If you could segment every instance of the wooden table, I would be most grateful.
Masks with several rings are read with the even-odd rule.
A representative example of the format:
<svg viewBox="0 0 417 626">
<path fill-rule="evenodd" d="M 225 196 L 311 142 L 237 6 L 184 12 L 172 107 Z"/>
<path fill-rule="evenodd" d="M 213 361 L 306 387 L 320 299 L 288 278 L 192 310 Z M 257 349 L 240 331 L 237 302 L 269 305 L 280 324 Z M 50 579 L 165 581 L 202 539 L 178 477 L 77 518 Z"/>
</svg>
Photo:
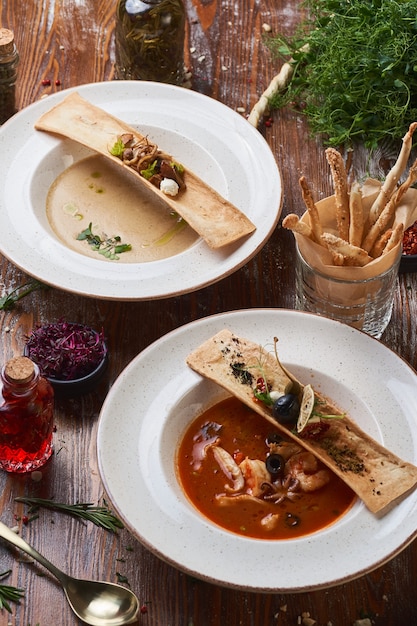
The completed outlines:
<svg viewBox="0 0 417 626">
<path fill-rule="evenodd" d="M 412 624 L 416 621 L 415 584 L 417 577 L 417 548 L 414 542 L 385 566 L 348 584 L 311 593 L 264 595 L 225 589 L 192 578 L 170 566 L 146 550 L 124 529 L 117 537 L 97 527 L 42 510 L 38 519 L 25 526 L 15 520 L 25 512 L 13 499 L 24 494 L 70 502 L 101 502 L 105 496 L 98 472 L 95 449 L 98 415 L 108 389 L 125 366 L 151 342 L 184 323 L 219 312 L 252 307 L 294 308 L 294 249 L 292 235 L 278 227 L 260 254 L 229 278 L 194 293 L 161 301 L 139 302 L 116 302 L 83 297 L 54 288 L 28 296 L 11 311 L 0 313 L 1 362 L 22 351 L 27 334 L 37 324 L 64 318 L 106 328 L 112 359 L 105 379 L 95 391 L 78 399 L 56 400 L 55 457 L 44 472 L 42 482 L 0 473 L 0 519 L 13 527 L 17 522 L 24 537 L 60 567 L 79 577 L 117 581 L 117 572 L 125 577 L 147 610 L 138 621 L 149 626 L 275 626 L 300 624 L 307 613 L 320 625 L 347 626 L 366 616 L 376 625 Z M 2 0 L 1 24 L 14 30 L 21 57 L 17 96 L 19 109 L 64 88 L 113 78 L 113 24 L 116 1 L 53 0 Z M 299 19 L 298 4 L 288 0 L 266 0 L 261 3 L 250 0 L 185 0 L 188 16 L 187 60 L 193 72 L 193 88 L 225 103 L 233 109 L 249 111 L 279 67 L 262 43 L 263 24 L 269 24 L 274 32 L 292 33 Z M 274 115 L 272 126 L 262 129 L 282 172 L 285 194 L 283 213 L 302 212 L 298 180 L 303 173 L 311 183 L 316 199 L 331 193 L 331 181 L 321 145 L 310 139 L 303 120 L 287 110 Z M 0 624 L 18 626 L 72 626 L 79 623 L 70 610 L 58 585 L 42 568 L 21 563 L 1 541 L 0 546 L 0 573 L 9 569 L 13 572 L 3 582 L 26 589 L 26 596 L 11 614 L 0 611 Z M 414 275 L 400 276 L 392 320 L 381 340 L 416 368 L 416 338 L 417 282 Z M 2 257 L 1 262 L 1 294 L 26 281 L 28 277 Z M 291 568 L 291 563 L 282 563 L 282 569 Z"/>
</svg>

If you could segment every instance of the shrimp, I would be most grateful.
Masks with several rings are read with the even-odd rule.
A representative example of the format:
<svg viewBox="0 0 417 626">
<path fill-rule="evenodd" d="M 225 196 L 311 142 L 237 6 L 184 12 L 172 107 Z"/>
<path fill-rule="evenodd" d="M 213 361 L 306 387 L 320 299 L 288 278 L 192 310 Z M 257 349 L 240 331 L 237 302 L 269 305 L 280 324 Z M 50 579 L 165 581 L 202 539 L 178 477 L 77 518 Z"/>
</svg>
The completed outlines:
<svg viewBox="0 0 417 626">
<path fill-rule="evenodd" d="M 305 452 L 299 452 L 290 457 L 285 464 L 285 475 L 294 478 L 298 483 L 300 490 L 306 493 L 315 491 L 325 486 L 330 481 L 330 473 L 325 469 L 319 469 L 318 460 L 309 452 L 303 451 Z"/>
<path fill-rule="evenodd" d="M 214 445 L 212 448 L 215 459 L 223 472 L 227 477 L 227 478 L 233 482 L 233 486 L 226 484 L 225 487 L 226 491 L 233 492 L 238 492 L 244 489 L 245 483 L 242 472 L 241 470 L 232 457 L 228 452 L 218 445 Z"/>
<path fill-rule="evenodd" d="M 246 492 L 256 497 L 261 496 L 264 490 L 262 489 L 264 483 L 270 481 L 270 475 L 266 468 L 265 462 L 257 459 L 253 460 L 246 457 L 240 464 L 239 467 L 245 480 Z"/>
<path fill-rule="evenodd" d="M 269 448 L 271 454 L 279 454 L 286 461 L 292 456 L 303 451 L 303 448 L 296 443 L 291 442 L 282 441 L 278 443 L 272 442 L 268 443 Z"/>
</svg>

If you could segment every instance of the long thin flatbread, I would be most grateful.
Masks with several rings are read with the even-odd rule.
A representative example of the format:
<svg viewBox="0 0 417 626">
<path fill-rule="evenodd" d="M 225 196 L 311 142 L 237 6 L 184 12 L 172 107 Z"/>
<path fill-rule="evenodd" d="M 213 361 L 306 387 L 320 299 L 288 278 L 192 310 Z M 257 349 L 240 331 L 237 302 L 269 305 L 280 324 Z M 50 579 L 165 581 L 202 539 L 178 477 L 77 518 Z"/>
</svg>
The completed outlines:
<svg viewBox="0 0 417 626">
<path fill-rule="evenodd" d="M 288 372 L 284 370 L 275 357 L 253 342 L 236 336 L 230 330 L 224 330 L 208 340 L 187 357 L 187 364 L 196 372 L 220 385 L 270 422 L 287 437 L 294 440 L 315 455 L 348 485 L 357 494 L 372 513 L 382 515 L 390 509 L 392 505 L 410 493 L 417 485 L 417 467 L 399 458 L 365 433 L 348 417 L 326 420 L 331 425 L 323 437 L 316 439 L 303 439 L 293 432 L 292 428 L 279 424 L 272 416 L 272 412 L 263 402 L 255 401 L 253 391 L 257 378 L 261 376 L 267 381 L 270 389 L 287 393 L 291 389 L 292 381 Z M 335 414 L 340 414 L 340 409 L 334 409 Z"/>
<path fill-rule="evenodd" d="M 118 158 L 108 151 L 123 133 L 131 133 L 138 138 L 145 138 L 139 132 L 120 120 L 82 98 L 78 93 L 74 92 L 40 117 L 34 126 L 38 130 L 52 132 L 71 139 L 110 159 L 130 172 L 145 186 L 158 196 L 184 219 L 206 242 L 213 249 L 220 248 L 236 241 L 252 233 L 257 228 L 242 212 L 187 168 L 186 174 L 186 190 L 174 197 L 166 195 L 132 168 L 126 165 Z"/>
</svg>

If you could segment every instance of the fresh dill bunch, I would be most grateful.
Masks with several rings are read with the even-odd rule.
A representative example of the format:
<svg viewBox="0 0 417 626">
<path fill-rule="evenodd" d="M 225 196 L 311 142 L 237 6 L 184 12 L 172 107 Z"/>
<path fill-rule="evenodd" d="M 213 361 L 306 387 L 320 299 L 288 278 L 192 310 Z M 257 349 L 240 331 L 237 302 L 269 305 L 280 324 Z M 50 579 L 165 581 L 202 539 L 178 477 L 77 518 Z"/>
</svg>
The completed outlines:
<svg viewBox="0 0 417 626">
<path fill-rule="evenodd" d="M 383 139 L 401 139 L 412 122 L 417 120 L 417 0 L 306 0 L 302 3 L 308 14 L 291 40 L 273 36 L 268 43 L 272 51 L 283 58 L 293 57 L 295 70 L 286 94 L 271 98 L 270 107 L 275 108 L 291 103 L 306 115 L 312 134 L 320 135 L 325 144 L 337 146 L 362 141 L 369 147 L 374 147 Z M 301 50 L 307 43 L 307 49 Z"/>
<path fill-rule="evenodd" d="M 90 521 L 96 525 L 105 529 L 111 532 L 116 533 L 118 529 L 124 528 L 123 523 L 105 506 L 95 506 L 91 503 L 83 503 L 69 504 L 61 503 L 46 499 L 26 497 L 18 497 L 14 500 L 26 504 L 30 506 L 29 513 L 33 513 L 39 508 L 45 508 L 56 511 L 61 512 L 86 521 Z"/>
</svg>

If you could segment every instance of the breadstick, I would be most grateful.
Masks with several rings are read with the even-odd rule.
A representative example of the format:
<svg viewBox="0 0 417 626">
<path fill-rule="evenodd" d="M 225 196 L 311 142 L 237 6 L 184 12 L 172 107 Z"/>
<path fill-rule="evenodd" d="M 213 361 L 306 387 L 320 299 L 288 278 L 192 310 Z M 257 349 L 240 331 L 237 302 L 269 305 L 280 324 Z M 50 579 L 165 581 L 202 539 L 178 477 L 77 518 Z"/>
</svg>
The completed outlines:
<svg viewBox="0 0 417 626">
<path fill-rule="evenodd" d="M 375 223 L 371 226 L 362 243 L 361 247 L 368 252 L 370 252 L 379 236 L 389 227 L 394 217 L 397 204 L 395 196 L 393 196 L 384 208 Z"/>
<path fill-rule="evenodd" d="M 361 245 L 366 250 L 369 252 L 375 244 L 378 238 L 389 225 L 393 218 L 396 210 L 402 198 L 409 188 L 417 179 L 417 159 L 411 167 L 407 178 L 393 195 L 379 216 L 377 220 L 370 228 Z"/>
<path fill-rule="evenodd" d="M 303 176 L 298 180 L 302 190 L 302 196 L 308 212 L 310 218 L 310 222 L 313 238 L 319 244 L 322 233 L 322 227 L 320 222 L 319 213 L 314 201 L 309 187 L 306 178 Z"/>
<path fill-rule="evenodd" d="M 382 253 L 383 254 L 387 253 L 391 250 L 402 240 L 404 232 L 404 224 L 400 223 L 395 226 L 395 227 L 392 231 L 392 233 Z"/>
<path fill-rule="evenodd" d="M 252 109 L 248 118 L 248 122 L 256 128 L 257 128 L 261 119 L 267 112 L 269 108 L 269 99 L 276 94 L 286 89 L 292 78 L 297 63 L 291 58 L 289 61 L 283 64 L 279 73 L 274 77 L 265 91 L 264 91 L 259 100 Z M 302 52 L 306 52 L 309 48 L 308 43 L 299 50 Z"/>
<path fill-rule="evenodd" d="M 396 193 L 396 197 L 397 207 L 401 199 L 411 186 L 415 182 L 417 181 L 417 158 L 410 167 L 407 179 L 401 185 Z"/>
<path fill-rule="evenodd" d="M 353 245 L 360 247 L 363 238 L 364 222 L 361 187 L 359 183 L 355 181 L 352 184 L 349 199 L 349 211 L 350 215 L 349 230 L 349 236 L 348 241 Z"/>
<path fill-rule="evenodd" d="M 346 241 L 330 233 L 324 232 L 321 237 L 322 242 L 333 252 L 341 254 L 349 260 L 350 264 L 354 264 L 358 266 L 363 266 L 373 260 L 364 249 L 353 245 Z"/>
<path fill-rule="evenodd" d="M 294 62 L 287 62 L 282 67 L 280 71 L 272 80 L 268 87 L 263 93 L 258 101 L 252 109 L 248 118 L 248 122 L 256 128 L 259 126 L 260 121 L 267 112 L 269 108 L 269 100 L 273 95 L 286 89 L 294 73 Z"/>
<path fill-rule="evenodd" d="M 328 148 L 325 152 L 327 160 L 330 166 L 334 185 L 336 210 L 336 220 L 340 239 L 349 240 L 349 200 L 347 178 L 346 172 L 342 156 L 335 148 Z"/>
<path fill-rule="evenodd" d="M 310 226 L 300 220 L 296 214 L 289 214 L 283 219 L 282 224 L 283 227 L 303 235 L 311 239 L 313 238 L 312 234 L 312 230 Z"/>
<path fill-rule="evenodd" d="M 405 168 L 411 151 L 413 134 L 417 126 L 417 122 L 415 122 L 410 125 L 409 129 L 403 138 L 403 143 L 397 161 L 387 175 L 378 195 L 370 209 L 369 218 L 369 225 L 372 226 L 381 214 L 384 208 L 391 198 L 397 184 Z"/>
<path fill-rule="evenodd" d="M 377 239 L 370 252 L 370 254 L 373 258 L 377 258 L 381 256 L 392 234 L 392 229 L 390 228 L 381 234 Z"/>
</svg>

